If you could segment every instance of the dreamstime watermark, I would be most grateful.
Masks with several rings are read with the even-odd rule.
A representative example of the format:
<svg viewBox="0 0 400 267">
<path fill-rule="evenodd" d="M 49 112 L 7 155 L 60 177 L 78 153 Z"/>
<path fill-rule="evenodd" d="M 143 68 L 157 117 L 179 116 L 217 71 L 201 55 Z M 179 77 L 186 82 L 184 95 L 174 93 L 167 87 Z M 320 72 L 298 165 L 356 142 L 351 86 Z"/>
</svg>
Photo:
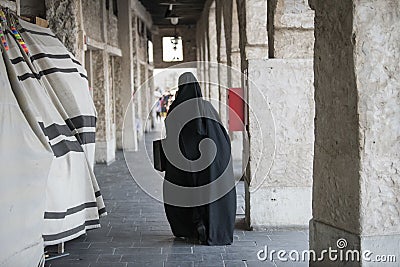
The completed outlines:
<svg viewBox="0 0 400 267">
<path fill-rule="evenodd" d="M 277 261 L 286 262 L 290 261 L 295 262 L 318 262 L 329 261 L 334 262 L 338 261 L 345 262 L 358 262 L 362 261 L 366 262 L 387 263 L 392 263 L 397 261 L 396 255 L 376 255 L 370 250 L 345 249 L 348 245 L 347 240 L 343 238 L 339 238 L 336 243 L 336 249 L 329 247 L 318 252 L 314 250 L 305 250 L 301 251 L 295 250 L 277 250 L 271 249 L 270 251 L 267 245 L 265 247 L 257 252 L 257 259 L 260 261 Z"/>
</svg>

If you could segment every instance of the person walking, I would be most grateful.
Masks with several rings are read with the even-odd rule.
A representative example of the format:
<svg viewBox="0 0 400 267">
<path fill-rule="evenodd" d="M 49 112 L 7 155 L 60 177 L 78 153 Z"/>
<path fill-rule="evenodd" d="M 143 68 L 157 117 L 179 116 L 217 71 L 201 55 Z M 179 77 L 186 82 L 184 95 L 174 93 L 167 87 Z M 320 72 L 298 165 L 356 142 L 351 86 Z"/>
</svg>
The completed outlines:
<svg viewBox="0 0 400 267">
<path fill-rule="evenodd" d="M 197 238 L 203 245 L 227 245 L 232 243 L 236 211 L 236 194 L 231 155 L 231 145 L 229 137 L 221 121 L 217 112 L 213 107 L 211 103 L 203 99 L 199 83 L 191 72 L 183 73 L 179 78 L 177 95 L 171 105 L 165 120 L 166 132 L 166 143 L 163 147 L 166 157 L 165 177 L 163 187 L 163 193 L 165 212 L 174 236 L 186 238 Z"/>
</svg>

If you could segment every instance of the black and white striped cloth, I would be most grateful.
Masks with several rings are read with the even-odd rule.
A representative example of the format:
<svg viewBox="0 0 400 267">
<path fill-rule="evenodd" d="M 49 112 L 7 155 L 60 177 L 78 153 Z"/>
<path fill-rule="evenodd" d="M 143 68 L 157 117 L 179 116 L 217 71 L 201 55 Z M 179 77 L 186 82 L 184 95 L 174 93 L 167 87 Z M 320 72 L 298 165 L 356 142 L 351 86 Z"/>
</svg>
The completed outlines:
<svg viewBox="0 0 400 267">
<path fill-rule="evenodd" d="M 92 171 L 94 166 L 95 150 L 96 111 L 89 89 L 86 70 L 82 66 L 75 58 L 55 36 L 50 29 L 44 28 L 24 21 L 20 21 L 21 29 L 21 34 L 30 51 L 30 61 L 37 71 L 38 75 L 46 88 L 53 96 L 53 102 L 65 121 L 67 125 L 73 132 L 79 142 L 85 153 Z M 104 204 L 96 178 L 92 181 L 96 195 L 100 214 L 101 215 L 105 214 Z"/>
<path fill-rule="evenodd" d="M 50 168 L 45 192 L 46 198 L 43 235 L 44 245 L 52 245 L 71 240 L 83 234 L 89 229 L 100 227 L 99 216 L 105 214 L 104 204 L 93 170 L 94 138 L 96 115 L 93 103 L 88 92 L 88 84 L 84 77 L 84 69 L 77 64 L 71 55 L 68 59 L 55 56 L 47 56 L 43 54 L 53 55 L 65 53 L 66 49 L 62 46 L 56 45 L 57 41 L 51 31 L 20 21 L 23 26 L 22 34 L 31 52 L 29 58 L 21 49 L 9 31 L 5 34 L 11 49 L 3 55 L 12 89 L 21 109 L 32 128 L 39 126 L 41 130 L 36 133 L 46 139 L 50 146 L 53 154 L 53 160 Z M 44 43 L 48 44 L 47 53 L 37 52 L 45 47 Z M 55 39 L 53 44 L 45 38 Z M 43 43 L 35 46 L 34 42 Z"/>
<path fill-rule="evenodd" d="M 0 105 L 0 201 L 0 212 L 1 216 L 0 225 L 0 266 L 13 266 L 17 267 L 36 266 L 43 262 L 43 240 L 42 236 L 44 227 L 43 214 L 45 207 L 46 196 L 44 191 L 46 187 L 48 176 L 53 159 L 53 154 L 51 148 L 37 123 L 32 125 L 27 120 L 21 110 L 18 102 L 13 93 L 7 73 L 2 54 L 0 52 L 0 86 L 1 90 Z"/>
<path fill-rule="evenodd" d="M 74 132 L 85 151 L 88 158 L 89 163 L 93 168 L 94 162 L 95 138 L 96 112 L 94 104 L 90 95 L 86 71 L 82 66 L 75 58 L 55 36 L 50 29 L 44 28 L 38 26 L 24 21 L 20 21 L 21 28 L 21 34 L 30 51 L 30 61 L 37 71 L 37 75 L 42 81 L 47 90 L 51 90 L 55 95 L 55 105 L 62 115 L 67 124 Z"/>
</svg>

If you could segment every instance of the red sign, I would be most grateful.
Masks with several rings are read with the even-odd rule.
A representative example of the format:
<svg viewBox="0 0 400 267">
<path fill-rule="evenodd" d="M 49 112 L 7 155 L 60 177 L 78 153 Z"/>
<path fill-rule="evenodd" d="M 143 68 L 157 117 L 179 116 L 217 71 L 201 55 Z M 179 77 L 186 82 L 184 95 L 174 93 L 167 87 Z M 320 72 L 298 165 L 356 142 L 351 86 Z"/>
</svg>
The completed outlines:
<svg viewBox="0 0 400 267">
<path fill-rule="evenodd" d="M 229 131 L 244 131 L 245 127 L 244 126 L 244 109 L 245 105 L 243 89 L 241 88 L 229 88 L 228 91 L 228 104 L 229 110 L 228 115 L 229 115 L 228 119 Z"/>
</svg>

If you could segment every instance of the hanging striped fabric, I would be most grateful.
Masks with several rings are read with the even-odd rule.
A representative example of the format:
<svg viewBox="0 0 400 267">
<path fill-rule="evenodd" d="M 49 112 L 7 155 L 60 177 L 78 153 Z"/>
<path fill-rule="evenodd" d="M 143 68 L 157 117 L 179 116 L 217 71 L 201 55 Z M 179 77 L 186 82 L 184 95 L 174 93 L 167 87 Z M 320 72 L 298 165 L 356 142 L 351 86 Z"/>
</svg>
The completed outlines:
<svg viewBox="0 0 400 267">
<path fill-rule="evenodd" d="M 96 110 L 90 94 L 86 71 L 83 67 L 56 37 L 49 29 L 20 20 L 21 31 L 24 39 L 31 52 L 30 57 L 31 62 L 38 72 L 38 75 L 42 80 L 45 87 L 53 97 L 53 103 L 59 111 L 68 126 L 72 131 L 84 150 L 90 167 L 93 171 L 95 152 Z M 106 213 L 102 196 L 96 179 L 92 181 L 97 197 L 100 215 L 105 215 Z"/>
<path fill-rule="evenodd" d="M 23 38 L 30 51 L 30 61 L 37 70 L 37 74 L 41 79 L 47 90 L 52 91 L 56 99 L 54 102 L 57 108 L 63 116 L 67 124 L 74 132 L 85 151 L 92 168 L 94 164 L 95 138 L 96 114 L 95 107 L 90 94 L 86 71 L 82 66 L 75 58 L 55 36 L 50 29 L 45 28 L 20 20 L 20 31 Z"/>
<path fill-rule="evenodd" d="M 21 110 L 12 90 L 3 59 L 2 53 L 0 53 L 0 86 L 1 90 L 0 105 L 0 168 L 1 172 L 0 199 L 0 212 L 1 216 L 0 225 L 0 266 L 38 266 L 44 259 L 42 234 L 44 225 L 43 216 L 46 198 L 44 191 L 46 187 L 50 168 L 53 160 L 53 155 L 49 145 L 39 126 L 30 125 Z"/>
<path fill-rule="evenodd" d="M 74 117 L 70 117 L 67 111 L 61 103 L 60 98 L 52 86 L 63 88 L 64 92 L 58 90 L 58 94 L 65 94 L 64 102 L 69 96 L 69 102 L 72 107 L 80 105 L 74 94 L 69 92 L 70 89 L 62 84 L 64 78 L 58 78 L 71 73 L 77 73 L 60 71 L 60 67 L 55 64 L 41 70 L 33 64 L 21 45 L 11 33 L 7 31 L 6 36 L 10 49 L 4 56 L 8 74 L 13 90 L 21 108 L 32 128 L 39 126 L 41 130 L 40 134 L 47 139 L 53 154 L 53 159 L 48 178 L 46 190 L 46 205 L 44 215 L 44 228 L 43 233 L 44 245 L 52 245 L 67 241 L 82 235 L 89 229 L 100 227 L 98 214 L 105 213 L 104 204 L 94 174 L 84 150 L 84 146 L 78 138 L 76 133 L 78 129 L 75 125 L 82 121 L 80 130 L 86 126 L 87 118 L 91 121 L 89 128 L 94 128 L 95 115 L 92 103 L 87 109 L 92 109 L 87 113 L 80 113 L 78 108 L 68 110 L 76 112 Z M 78 74 L 68 78 L 72 80 L 83 78 Z"/>
</svg>

